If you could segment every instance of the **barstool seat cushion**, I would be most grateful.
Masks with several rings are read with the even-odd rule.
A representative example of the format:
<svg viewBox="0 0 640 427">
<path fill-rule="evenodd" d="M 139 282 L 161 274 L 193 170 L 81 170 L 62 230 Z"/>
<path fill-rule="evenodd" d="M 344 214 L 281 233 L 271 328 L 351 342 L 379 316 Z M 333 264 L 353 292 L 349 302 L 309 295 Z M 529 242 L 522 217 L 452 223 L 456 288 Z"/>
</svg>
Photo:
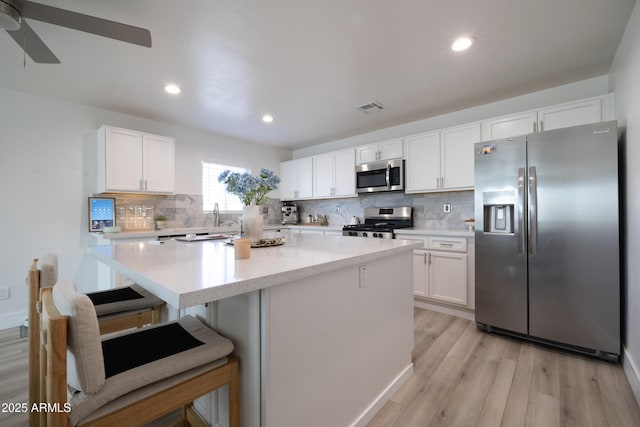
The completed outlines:
<svg viewBox="0 0 640 427">
<path fill-rule="evenodd" d="M 103 291 L 87 293 L 87 295 L 94 305 L 97 316 L 104 316 L 128 311 L 148 309 L 164 304 L 162 300 L 137 284 L 133 284 L 127 287 L 117 288 Z"/>
<path fill-rule="evenodd" d="M 150 292 L 135 283 L 129 286 L 100 291 L 86 293 L 94 305 L 97 315 L 101 317 L 138 310 L 145 311 L 164 304 L 164 301 L 154 295 Z M 39 259 L 38 263 L 40 271 L 40 287 L 50 287 L 55 285 L 58 279 L 58 256 L 54 253 L 47 253 L 45 256 Z"/>
<path fill-rule="evenodd" d="M 137 390 L 168 378 L 223 359 L 232 352 L 234 347 L 231 341 L 217 334 L 192 316 L 185 316 L 175 321 L 150 326 L 141 330 L 123 334 L 103 340 L 105 376 L 104 384 L 100 390 L 88 396 L 81 391 L 74 393 L 71 403 L 72 407 L 71 418 L 77 422 L 81 421 L 106 404 L 133 391 Z M 149 348 L 133 349 L 126 347 L 126 343 L 139 338 L 143 341 L 156 340 Z M 180 343 L 176 351 L 173 340 L 177 338 Z"/>
</svg>

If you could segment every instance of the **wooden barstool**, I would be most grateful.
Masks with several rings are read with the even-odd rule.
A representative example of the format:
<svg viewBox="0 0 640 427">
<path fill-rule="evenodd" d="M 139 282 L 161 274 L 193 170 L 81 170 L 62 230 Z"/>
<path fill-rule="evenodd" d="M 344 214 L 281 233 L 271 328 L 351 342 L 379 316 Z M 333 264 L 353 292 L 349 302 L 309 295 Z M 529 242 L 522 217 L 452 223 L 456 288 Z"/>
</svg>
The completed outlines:
<svg viewBox="0 0 640 427">
<path fill-rule="evenodd" d="M 160 311 L 164 302 L 139 286 L 132 286 L 91 293 L 86 295 L 95 303 L 96 311 L 101 313 L 98 318 L 101 333 L 104 334 L 160 322 Z M 40 259 L 34 259 L 27 275 L 28 295 L 29 351 L 29 406 L 39 402 L 39 392 L 40 349 L 38 332 L 39 328 L 39 318 L 36 306 L 41 289 L 54 286 L 58 279 L 58 256 L 50 252 Z M 30 412 L 30 425 L 36 425 L 37 413 Z"/>
<path fill-rule="evenodd" d="M 182 409 L 184 425 L 207 425 L 192 407 L 192 400 L 228 384 L 230 427 L 239 427 L 239 395 L 238 360 L 230 356 L 234 344 L 189 315 L 175 321 L 151 326 L 101 340 L 96 312 L 90 299 L 86 295 L 75 292 L 73 281 L 62 280 L 55 287 L 41 289 L 41 309 L 40 318 L 42 343 L 41 354 L 45 363 L 41 378 L 42 401 L 50 408 L 59 408 L 47 412 L 43 425 L 51 427 L 82 426 L 141 426 L 177 409 Z M 71 399 L 67 399 L 68 389 L 73 391 Z"/>
</svg>

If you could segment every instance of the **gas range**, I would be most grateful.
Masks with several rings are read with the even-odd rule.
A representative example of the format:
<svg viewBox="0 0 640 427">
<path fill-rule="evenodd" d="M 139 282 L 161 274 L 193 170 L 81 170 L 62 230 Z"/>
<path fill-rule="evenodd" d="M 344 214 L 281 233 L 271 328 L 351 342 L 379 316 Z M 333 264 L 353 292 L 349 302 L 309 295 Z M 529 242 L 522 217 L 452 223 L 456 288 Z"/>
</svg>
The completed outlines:
<svg viewBox="0 0 640 427">
<path fill-rule="evenodd" d="M 394 229 L 411 227 L 413 226 L 412 215 L 412 207 L 397 207 L 395 208 L 365 208 L 364 224 L 346 225 L 343 228 L 343 236 L 349 236 L 375 238 L 391 239 L 395 238 Z"/>
</svg>

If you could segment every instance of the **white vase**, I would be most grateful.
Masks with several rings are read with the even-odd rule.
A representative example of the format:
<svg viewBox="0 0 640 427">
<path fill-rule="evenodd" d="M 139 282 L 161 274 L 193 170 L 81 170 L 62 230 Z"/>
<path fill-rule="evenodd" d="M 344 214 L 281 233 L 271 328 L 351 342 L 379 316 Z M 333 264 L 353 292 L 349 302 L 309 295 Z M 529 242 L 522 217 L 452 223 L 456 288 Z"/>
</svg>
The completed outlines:
<svg viewBox="0 0 640 427">
<path fill-rule="evenodd" d="M 243 230 L 247 238 L 251 239 L 251 242 L 259 242 L 263 238 L 264 220 L 260 212 L 261 205 L 251 205 L 249 206 L 244 206 L 243 209 L 242 221 L 243 225 Z"/>
</svg>

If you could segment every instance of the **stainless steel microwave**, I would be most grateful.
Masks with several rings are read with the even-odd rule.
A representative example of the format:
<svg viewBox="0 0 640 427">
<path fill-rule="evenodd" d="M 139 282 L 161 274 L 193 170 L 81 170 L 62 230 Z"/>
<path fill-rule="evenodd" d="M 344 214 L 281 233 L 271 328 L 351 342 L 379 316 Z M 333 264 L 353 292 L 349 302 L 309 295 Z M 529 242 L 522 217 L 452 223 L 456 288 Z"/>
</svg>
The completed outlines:
<svg viewBox="0 0 640 427">
<path fill-rule="evenodd" d="M 356 166 L 356 187 L 358 193 L 384 192 L 389 191 L 403 191 L 405 187 L 404 178 L 404 159 L 394 159 L 392 160 L 371 162 Z"/>
</svg>

